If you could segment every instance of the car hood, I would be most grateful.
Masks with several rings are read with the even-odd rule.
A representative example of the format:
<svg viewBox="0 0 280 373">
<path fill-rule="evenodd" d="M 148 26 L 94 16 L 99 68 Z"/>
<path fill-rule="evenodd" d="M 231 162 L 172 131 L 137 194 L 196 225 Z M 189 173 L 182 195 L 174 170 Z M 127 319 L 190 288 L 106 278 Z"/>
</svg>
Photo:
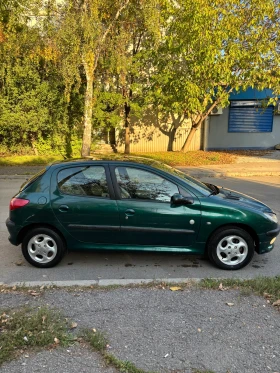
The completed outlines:
<svg viewBox="0 0 280 373">
<path fill-rule="evenodd" d="M 247 195 L 225 188 L 221 187 L 217 187 L 219 188 L 219 192 L 216 196 L 216 197 L 228 200 L 229 201 L 234 205 L 238 205 L 247 208 L 245 207 L 252 209 L 263 212 L 272 212 L 272 211 L 268 206 L 261 202 Z"/>
</svg>

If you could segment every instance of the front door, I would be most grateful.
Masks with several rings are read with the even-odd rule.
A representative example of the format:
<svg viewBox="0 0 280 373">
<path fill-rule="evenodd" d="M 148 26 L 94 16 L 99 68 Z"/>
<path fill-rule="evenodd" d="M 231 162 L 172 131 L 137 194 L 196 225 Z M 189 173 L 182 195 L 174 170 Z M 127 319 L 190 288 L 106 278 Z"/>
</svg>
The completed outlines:
<svg viewBox="0 0 280 373">
<path fill-rule="evenodd" d="M 112 173 L 119 198 L 117 202 L 120 214 L 121 234 L 120 243 L 131 245 L 146 245 L 174 247 L 187 247 L 191 245 L 195 242 L 200 223 L 200 204 L 196 197 L 192 195 L 193 204 L 186 206 L 175 206 L 170 203 L 171 196 L 179 192 L 178 186 L 173 182 L 153 172 L 142 169 L 135 166 L 119 166 L 110 168 Z"/>
<path fill-rule="evenodd" d="M 102 165 L 96 165 L 92 166 L 78 166 L 61 169 L 57 174 L 53 176 L 52 184 L 55 191 L 52 198 L 52 207 L 56 217 L 68 232 L 75 238 L 80 241 L 96 244 L 100 243 L 105 244 L 117 243 L 120 233 L 119 213 L 117 204 L 112 195 L 112 189 L 108 180 L 110 176 L 108 169 Z"/>
</svg>

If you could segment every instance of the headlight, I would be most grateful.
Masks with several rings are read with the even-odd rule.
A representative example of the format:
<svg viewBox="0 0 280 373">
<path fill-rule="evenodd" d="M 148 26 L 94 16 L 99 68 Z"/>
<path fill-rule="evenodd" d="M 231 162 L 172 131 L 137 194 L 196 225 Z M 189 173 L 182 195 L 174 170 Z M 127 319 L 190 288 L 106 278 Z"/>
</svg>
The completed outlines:
<svg viewBox="0 0 280 373">
<path fill-rule="evenodd" d="M 270 220 L 276 223 L 278 223 L 278 219 L 276 214 L 272 213 L 264 213 L 265 216 Z"/>
</svg>

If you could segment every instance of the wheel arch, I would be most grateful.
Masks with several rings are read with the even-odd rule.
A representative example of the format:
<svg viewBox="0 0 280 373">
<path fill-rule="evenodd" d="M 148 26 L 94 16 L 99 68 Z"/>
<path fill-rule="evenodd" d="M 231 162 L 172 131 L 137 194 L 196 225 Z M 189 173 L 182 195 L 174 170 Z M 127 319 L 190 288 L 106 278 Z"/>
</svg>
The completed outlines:
<svg viewBox="0 0 280 373">
<path fill-rule="evenodd" d="M 259 245 L 259 238 L 255 230 L 251 227 L 245 224 L 239 223 L 234 223 L 230 224 L 225 224 L 218 227 L 210 234 L 207 240 L 206 245 L 206 252 L 208 249 L 207 250 L 208 246 L 210 240 L 216 232 L 222 228 L 240 228 L 244 230 L 249 234 L 250 234 L 254 241 L 255 245 L 255 251 L 258 251 Z"/>
<path fill-rule="evenodd" d="M 67 251 L 67 243 L 65 238 L 61 231 L 57 229 L 57 228 L 50 224 L 42 223 L 32 223 L 22 228 L 19 233 L 18 236 L 17 240 L 18 244 L 22 243 L 24 237 L 27 232 L 33 229 L 38 228 L 47 228 L 52 230 L 58 234 L 61 238 L 62 239 L 66 249 Z"/>
</svg>

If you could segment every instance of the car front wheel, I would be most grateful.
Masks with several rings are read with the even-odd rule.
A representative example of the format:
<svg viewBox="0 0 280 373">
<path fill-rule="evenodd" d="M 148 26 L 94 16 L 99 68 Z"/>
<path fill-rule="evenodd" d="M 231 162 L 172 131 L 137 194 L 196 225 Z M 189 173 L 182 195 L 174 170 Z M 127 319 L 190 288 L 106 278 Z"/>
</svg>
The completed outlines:
<svg viewBox="0 0 280 373">
<path fill-rule="evenodd" d="M 209 241 L 208 246 L 208 252 L 210 260 L 220 268 L 230 270 L 236 270 L 241 268 L 245 266 L 252 260 L 254 253 L 255 249 L 254 245 L 254 241 L 250 234 L 246 231 L 240 228 L 236 227 L 225 227 L 217 230 L 212 236 Z"/>
<path fill-rule="evenodd" d="M 65 246 L 63 241 L 58 233 L 48 228 L 43 227 L 41 228 L 35 228 L 28 232 L 25 236 L 22 243 L 22 252 L 25 258 L 28 262 L 34 266 L 42 268 L 47 268 L 52 267 L 59 263 L 63 257 L 65 250 Z"/>
</svg>

